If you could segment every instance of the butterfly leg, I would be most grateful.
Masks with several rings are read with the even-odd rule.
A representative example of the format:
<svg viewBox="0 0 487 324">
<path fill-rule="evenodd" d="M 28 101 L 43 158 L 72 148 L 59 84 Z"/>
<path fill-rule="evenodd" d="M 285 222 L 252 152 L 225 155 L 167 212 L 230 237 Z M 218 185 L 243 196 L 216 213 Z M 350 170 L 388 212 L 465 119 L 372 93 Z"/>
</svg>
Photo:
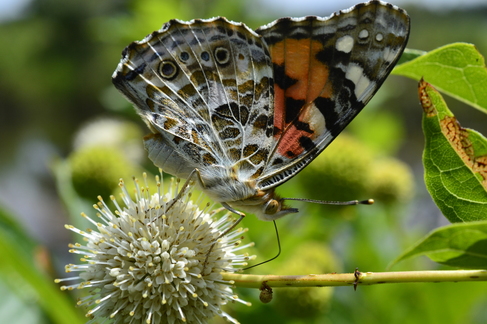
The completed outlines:
<svg viewBox="0 0 487 324">
<path fill-rule="evenodd" d="M 192 181 L 197 181 L 202 189 L 206 187 L 203 180 L 201 177 L 200 172 L 196 167 L 189 175 L 186 181 L 183 185 L 181 189 L 173 200 L 169 204 L 166 209 L 166 212 L 171 209 L 180 198 L 185 194 L 187 189 Z M 210 247 L 208 251 L 203 265 L 202 274 L 204 273 L 208 260 L 210 254 L 218 241 L 236 227 L 242 220 L 245 216 L 245 214 L 241 212 L 236 210 L 230 206 L 226 203 L 221 203 L 223 207 L 235 214 L 240 216 L 232 225 L 217 237 Z"/>
<path fill-rule="evenodd" d="M 218 237 L 212 244 L 209 249 L 203 265 L 203 268 L 201 273 L 204 274 L 205 269 L 208 262 L 208 259 L 211 252 L 216 244 L 217 243 L 218 243 L 220 239 L 226 235 L 238 225 L 243 219 L 246 215 L 243 213 L 234 209 L 226 203 L 222 202 L 224 203 L 221 203 L 223 207 L 232 212 L 240 216 L 231 226 L 218 236 Z"/>
<path fill-rule="evenodd" d="M 216 244 L 220 239 L 226 235 L 236 227 L 243 219 L 247 215 L 233 208 L 225 202 L 222 202 L 221 205 L 226 209 L 235 214 L 239 216 L 239 217 L 231 226 L 218 236 L 216 240 L 213 242 L 208 251 L 203 265 L 202 274 L 204 273 L 208 260 L 209 256 L 213 249 Z M 199 171 L 196 167 L 189 175 L 186 181 L 179 192 L 169 205 L 166 210 L 168 210 L 185 194 L 186 190 L 191 182 L 192 181 L 197 181 L 202 189 L 206 187 Z"/>
<path fill-rule="evenodd" d="M 196 167 L 189 175 L 182 187 L 179 191 L 175 198 L 172 199 L 172 200 L 167 207 L 166 210 L 167 211 L 171 209 L 177 201 L 179 201 L 184 194 L 185 194 L 187 189 L 188 189 L 191 182 L 194 181 L 195 176 L 198 181 L 202 187 L 203 188 L 204 188 L 204 184 L 199 171 Z"/>
</svg>

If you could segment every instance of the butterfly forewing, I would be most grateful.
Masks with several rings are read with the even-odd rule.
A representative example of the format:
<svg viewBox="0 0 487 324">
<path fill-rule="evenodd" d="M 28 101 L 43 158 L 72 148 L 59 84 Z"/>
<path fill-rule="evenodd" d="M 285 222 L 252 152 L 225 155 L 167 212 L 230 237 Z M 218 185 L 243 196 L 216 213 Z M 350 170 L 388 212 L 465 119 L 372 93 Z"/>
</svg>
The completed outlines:
<svg viewBox="0 0 487 324">
<path fill-rule="evenodd" d="M 282 18 L 256 31 L 262 35 L 269 47 L 273 63 L 275 86 L 275 115 L 274 119 L 276 143 L 259 184 L 260 188 L 265 189 L 273 187 L 287 180 L 298 172 L 316 157 L 343 129 L 360 111 L 372 97 L 390 72 L 405 47 L 409 30 L 409 19 L 405 12 L 391 5 L 373 1 L 333 15 L 329 18 L 307 17 L 298 19 Z"/>
</svg>

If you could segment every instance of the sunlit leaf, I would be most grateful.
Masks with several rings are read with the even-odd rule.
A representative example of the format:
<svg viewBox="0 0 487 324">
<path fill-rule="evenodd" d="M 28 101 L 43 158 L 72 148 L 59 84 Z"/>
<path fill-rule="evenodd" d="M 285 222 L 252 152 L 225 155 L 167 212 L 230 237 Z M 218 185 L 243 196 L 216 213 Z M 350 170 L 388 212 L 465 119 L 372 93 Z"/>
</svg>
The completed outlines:
<svg viewBox="0 0 487 324">
<path fill-rule="evenodd" d="M 487 268 L 487 221 L 454 224 L 434 230 L 414 246 L 396 259 L 393 264 L 408 258 L 423 255 L 427 256 L 434 261 L 443 264 L 455 267 L 466 268 Z"/>
<path fill-rule="evenodd" d="M 427 53 L 428 52 L 424 51 L 413 49 L 406 48 L 402 54 L 398 62 L 397 63 L 395 68 L 398 68 L 399 66 L 400 65 L 410 61 L 419 57 Z"/>
<path fill-rule="evenodd" d="M 393 71 L 393 74 L 406 76 L 418 80 L 424 78 L 438 89 L 447 94 L 461 101 L 465 102 L 482 111 L 487 113 L 487 93 L 486 89 L 487 81 L 487 70 L 485 66 L 484 58 L 477 50 L 474 45 L 463 43 L 454 43 L 434 50 L 423 55 L 419 55 L 414 59 L 397 66 Z M 410 53 L 405 56 L 404 61 L 409 57 L 414 54 Z"/>
<path fill-rule="evenodd" d="M 423 156 L 423 160 L 425 171 L 425 180 L 428 191 L 437 205 L 446 217 L 452 222 L 483 220 L 487 219 L 487 171 L 485 167 L 487 160 L 487 140 L 480 134 L 472 130 L 462 128 L 453 115 L 448 109 L 440 94 L 428 83 L 421 81 L 419 87 L 420 100 L 424 111 L 423 120 L 423 129 L 425 136 L 425 148 Z"/>
</svg>

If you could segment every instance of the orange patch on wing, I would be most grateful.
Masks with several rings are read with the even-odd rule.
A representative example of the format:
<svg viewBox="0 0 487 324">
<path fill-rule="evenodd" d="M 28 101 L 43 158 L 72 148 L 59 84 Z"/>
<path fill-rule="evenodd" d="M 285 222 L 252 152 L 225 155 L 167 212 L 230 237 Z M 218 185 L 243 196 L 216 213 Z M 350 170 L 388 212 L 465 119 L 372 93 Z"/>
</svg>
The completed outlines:
<svg viewBox="0 0 487 324">
<path fill-rule="evenodd" d="M 298 40 L 288 38 L 269 47 L 273 63 L 279 65 L 284 64 L 286 76 L 297 81 L 285 90 L 279 87 L 278 82 L 275 82 L 274 91 L 274 126 L 280 130 L 285 131 L 284 134 L 276 133 L 277 138 L 281 136 L 278 151 L 281 155 L 291 158 L 301 155 L 305 150 L 300 141 L 303 136 L 312 140 L 319 135 L 305 130 L 299 129 L 293 124 L 286 125 L 286 98 L 292 98 L 298 100 L 303 100 L 304 104 L 299 113 L 298 118 L 299 122 L 310 124 L 310 120 L 316 112 L 316 107 L 311 104 L 317 97 L 322 97 L 327 98 L 331 97 L 332 91 L 331 85 L 328 81 L 329 73 L 329 68 L 316 58 L 318 53 L 323 50 L 323 46 L 321 42 L 308 39 L 302 39 Z"/>
<path fill-rule="evenodd" d="M 301 144 L 299 140 L 302 136 L 310 137 L 310 134 L 301 130 L 298 130 L 295 126 L 291 126 L 282 137 L 279 142 L 278 151 L 281 155 L 291 159 L 300 155 L 305 151 L 304 147 Z"/>
<path fill-rule="evenodd" d="M 323 50 L 323 46 L 321 42 L 308 39 L 303 39 L 297 40 L 289 38 L 270 46 L 272 62 L 279 65 L 285 64 L 285 72 L 287 76 L 298 81 L 286 90 L 286 97 L 291 97 L 295 99 L 302 99 L 311 102 L 319 96 L 326 97 L 330 97 L 331 89 L 329 86 L 324 89 L 328 79 L 329 71 L 328 66 L 317 60 L 316 55 Z"/>
<path fill-rule="evenodd" d="M 280 130 L 282 132 L 285 126 L 284 124 L 285 118 L 285 113 L 284 109 L 285 105 L 284 96 L 284 90 L 280 88 L 277 84 L 275 84 L 274 89 L 274 126 Z M 276 135 L 279 136 L 279 132 L 278 134 L 274 134 Z"/>
</svg>

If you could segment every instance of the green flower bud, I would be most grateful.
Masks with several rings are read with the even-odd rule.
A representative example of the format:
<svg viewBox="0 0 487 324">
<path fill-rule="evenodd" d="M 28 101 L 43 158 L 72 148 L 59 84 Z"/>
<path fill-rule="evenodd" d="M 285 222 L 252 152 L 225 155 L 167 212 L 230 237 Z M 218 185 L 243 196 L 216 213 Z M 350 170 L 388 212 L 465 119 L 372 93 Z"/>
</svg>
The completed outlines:
<svg viewBox="0 0 487 324">
<path fill-rule="evenodd" d="M 327 311 L 333 291 L 333 287 L 312 287 L 308 288 L 278 288 L 274 289 L 274 303 L 280 312 L 283 312 L 286 316 L 298 318 L 302 319 L 307 318 L 313 318 Z M 335 272 L 341 271 L 336 257 L 330 249 L 325 244 L 318 242 L 307 242 L 296 248 L 293 252 L 293 256 L 283 263 L 276 274 L 296 275 L 317 274 Z"/>
<path fill-rule="evenodd" d="M 406 202 L 411 199 L 414 187 L 414 181 L 411 169 L 404 163 L 396 159 L 389 158 L 377 161 L 372 169 L 371 176 L 370 195 L 379 203 L 392 204 L 398 202 Z"/>
<path fill-rule="evenodd" d="M 77 151 L 73 152 L 69 158 L 69 161 L 72 173 L 72 179 L 73 185 L 80 196 L 91 200 L 99 195 L 107 197 L 118 187 L 119 179 L 122 177 L 131 178 L 133 174 L 139 173 L 139 170 L 131 164 L 125 156 L 118 148 L 111 146 L 86 146 Z"/>
<path fill-rule="evenodd" d="M 322 200 L 345 200 L 362 199 L 366 196 L 365 192 L 369 173 L 372 166 L 372 152 L 365 147 L 365 146 L 346 134 L 342 134 L 309 165 L 300 174 L 300 179 L 307 198 Z"/>
<path fill-rule="evenodd" d="M 117 147 L 131 161 L 137 164 L 141 162 L 145 155 L 142 138 L 143 134 L 139 126 L 133 122 L 115 119 L 101 118 L 89 122 L 78 131 L 73 142 L 74 150 L 78 150 L 90 146 L 110 146 Z"/>
</svg>

